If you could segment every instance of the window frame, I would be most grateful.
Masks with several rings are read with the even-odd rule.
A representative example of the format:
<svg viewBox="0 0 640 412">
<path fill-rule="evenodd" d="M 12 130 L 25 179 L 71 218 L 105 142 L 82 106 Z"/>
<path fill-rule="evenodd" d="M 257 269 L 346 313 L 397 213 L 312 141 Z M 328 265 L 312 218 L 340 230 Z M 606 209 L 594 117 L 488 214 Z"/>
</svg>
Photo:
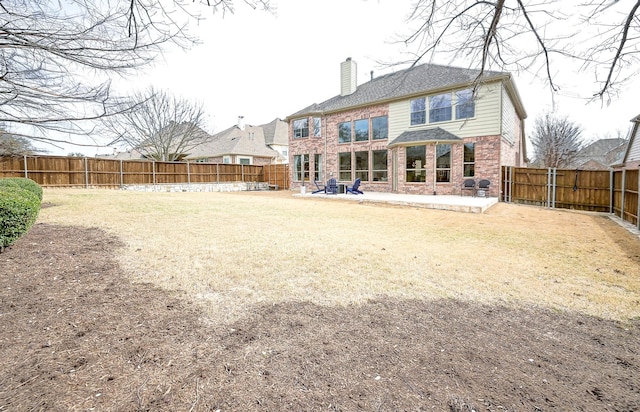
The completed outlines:
<svg viewBox="0 0 640 412">
<path fill-rule="evenodd" d="M 456 120 L 461 119 L 467 119 L 475 117 L 475 103 L 472 89 L 465 89 L 454 92 L 456 100 L 455 106 L 456 110 L 455 109 Z M 464 103 L 459 103 L 462 101 Z"/>
<path fill-rule="evenodd" d="M 324 155 L 320 154 L 316 153 L 315 155 L 314 153 L 314 180 L 317 181 L 322 181 L 322 156 Z"/>
<path fill-rule="evenodd" d="M 470 142 L 463 145 L 463 177 L 475 177 L 475 142 Z M 467 156 L 469 149 L 471 152 L 471 156 L 470 161 Z M 468 173 L 469 169 L 472 172 Z"/>
<path fill-rule="evenodd" d="M 352 122 L 350 121 L 346 122 L 342 122 L 338 123 L 338 144 L 344 144 L 351 143 L 352 139 L 352 133 L 353 135 L 352 126 L 351 128 Z M 348 140 L 345 140 L 345 137 L 343 137 L 343 130 L 346 134 L 346 131 L 348 131 Z M 347 128 L 343 125 L 349 125 L 347 130 Z"/>
<path fill-rule="evenodd" d="M 364 151 L 355 151 L 354 154 L 354 162 L 353 160 L 355 171 L 355 178 L 359 178 L 363 181 L 369 181 L 369 167 L 370 163 L 369 154 L 369 149 Z M 364 166 L 358 162 L 360 162 L 364 161 Z"/>
<path fill-rule="evenodd" d="M 451 173 L 452 151 L 453 147 L 452 144 L 445 143 L 447 144 L 435 144 L 436 168 L 436 183 L 451 183 Z M 439 161 L 444 155 L 448 155 L 448 163 L 443 164 Z M 441 155 L 440 152 L 444 152 Z"/>
<path fill-rule="evenodd" d="M 299 154 L 293 156 L 293 182 L 300 182 L 309 181 L 309 154 Z"/>
<path fill-rule="evenodd" d="M 372 181 L 388 181 L 388 150 L 385 149 L 381 150 L 371 150 L 371 175 Z M 376 155 L 384 152 L 384 169 L 377 167 L 376 160 Z"/>
<path fill-rule="evenodd" d="M 351 152 L 338 152 L 338 180 L 341 181 L 348 181 L 348 182 L 352 181 L 352 157 Z M 348 160 L 348 169 L 343 167 L 343 159 Z"/>
<path fill-rule="evenodd" d="M 452 115 L 452 92 L 448 92 L 429 96 L 429 124 L 435 123 L 439 123 L 453 120 Z M 445 114 L 445 116 L 441 118 L 442 114 Z"/>
<path fill-rule="evenodd" d="M 371 140 L 381 140 L 388 139 L 388 115 L 380 116 L 371 118 Z M 383 118 L 384 120 L 383 133 L 377 133 L 376 131 L 382 127 L 376 127 L 376 123 L 380 122 Z"/>
<path fill-rule="evenodd" d="M 294 139 L 303 138 L 308 138 L 309 136 L 309 118 L 301 118 L 299 119 L 294 119 L 293 122 L 293 135 Z M 303 121 L 306 126 L 299 126 Z M 305 132 L 306 130 L 306 134 L 305 136 Z"/>
<path fill-rule="evenodd" d="M 428 123 L 426 107 L 426 97 L 419 97 L 421 98 L 412 99 L 410 102 L 410 126 L 423 125 Z"/>
<path fill-rule="evenodd" d="M 354 141 L 357 142 L 369 141 L 369 137 L 370 129 L 369 118 L 365 119 L 359 119 L 353 121 L 353 133 Z M 363 134 L 362 131 L 359 135 L 358 127 L 364 127 L 361 125 L 366 125 L 366 133 Z"/>
<path fill-rule="evenodd" d="M 321 137 L 321 117 L 316 117 L 313 117 L 313 137 Z"/>
<path fill-rule="evenodd" d="M 426 168 L 424 167 L 426 163 L 426 145 L 414 145 L 410 146 L 406 146 L 405 149 L 405 183 L 424 183 L 426 180 Z M 409 151 L 412 150 L 412 151 L 417 149 L 420 150 L 421 157 L 418 159 L 417 154 L 410 154 Z M 416 159 L 421 161 L 420 167 L 416 167 Z M 410 175 L 413 176 L 413 179 L 409 179 Z M 413 162 L 409 163 L 413 158 Z"/>
</svg>

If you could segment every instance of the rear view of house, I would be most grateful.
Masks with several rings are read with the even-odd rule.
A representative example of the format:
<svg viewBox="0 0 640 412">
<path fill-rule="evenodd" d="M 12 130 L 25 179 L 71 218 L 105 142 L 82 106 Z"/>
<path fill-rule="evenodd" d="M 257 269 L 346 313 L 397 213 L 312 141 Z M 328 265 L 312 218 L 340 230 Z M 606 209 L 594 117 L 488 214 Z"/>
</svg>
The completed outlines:
<svg viewBox="0 0 640 412">
<path fill-rule="evenodd" d="M 487 72 L 476 82 L 480 73 L 475 70 L 429 64 L 420 65 L 401 71 L 374 78 L 363 84 L 357 85 L 355 61 L 348 59 L 340 66 L 341 76 L 340 94 L 324 102 L 311 105 L 289 116 L 289 152 L 291 188 L 295 188 L 314 180 L 325 181 L 333 176 L 344 184 L 360 178 L 365 189 L 371 191 L 422 194 L 459 194 L 464 179 L 487 179 L 493 182 L 488 195 L 495 196 L 499 194 L 501 166 L 524 166 L 526 157 L 524 127 L 525 111 L 510 73 Z"/>
</svg>

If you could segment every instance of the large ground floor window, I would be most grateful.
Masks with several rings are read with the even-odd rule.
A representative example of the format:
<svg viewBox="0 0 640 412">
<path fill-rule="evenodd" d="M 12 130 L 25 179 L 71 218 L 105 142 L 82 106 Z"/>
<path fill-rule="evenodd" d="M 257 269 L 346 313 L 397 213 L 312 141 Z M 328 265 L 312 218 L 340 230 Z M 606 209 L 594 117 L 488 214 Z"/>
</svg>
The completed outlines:
<svg viewBox="0 0 640 412">
<path fill-rule="evenodd" d="M 322 154 L 315 154 L 314 157 L 314 177 L 315 181 L 321 181 L 323 180 L 322 175 Z"/>
<path fill-rule="evenodd" d="M 426 176 L 426 172 L 424 168 L 426 161 L 426 145 L 420 145 L 418 146 L 406 146 L 406 182 L 425 182 Z"/>
<path fill-rule="evenodd" d="M 375 150 L 371 152 L 372 154 L 372 181 L 388 181 L 388 170 L 387 166 L 388 150 Z"/>
<path fill-rule="evenodd" d="M 354 153 L 355 163 L 355 177 L 359 178 L 363 181 L 369 181 L 369 151 L 359 151 Z"/>
<path fill-rule="evenodd" d="M 343 152 L 338 154 L 339 160 L 338 158 L 339 164 L 339 180 L 344 181 L 352 181 L 352 165 L 351 152 Z"/>
<path fill-rule="evenodd" d="M 475 177 L 475 143 L 465 143 L 464 146 L 463 171 L 463 177 Z"/>
<path fill-rule="evenodd" d="M 344 181 L 351 181 L 355 173 L 355 178 L 359 178 L 363 181 L 388 181 L 387 154 L 388 150 L 374 150 L 370 151 L 345 152 L 339 153 L 339 180 Z"/>
<path fill-rule="evenodd" d="M 451 144 L 436 144 L 436 182 L 451 182 Z"/>
<path fill-rule="evenodd" d="M 309 154 L 305 154 L 301 155 L 293 155 L 293 180 L 297 182 L 303 181 L 309 181 Z"/>
</svg>

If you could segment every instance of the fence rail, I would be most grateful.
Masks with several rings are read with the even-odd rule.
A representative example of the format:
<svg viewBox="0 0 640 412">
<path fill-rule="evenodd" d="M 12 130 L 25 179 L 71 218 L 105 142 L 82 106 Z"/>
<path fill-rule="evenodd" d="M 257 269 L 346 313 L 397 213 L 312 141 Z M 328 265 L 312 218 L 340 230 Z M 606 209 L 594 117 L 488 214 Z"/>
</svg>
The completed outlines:
<svg viewBox="0 0 640 412">
<path fill-rule="evenodd" d="M 528 204 L 553 208 L 564 208 L 580 210 L 613 213 L 640 228 L 640 223 L 638 218 L 640 211 L 638 204 L 639 170 L 617 170 L 613 171 L 603 170 L 596 171 L 586 170 L 556 169 L 557 168 L 542 169 L 507 167 L 502 168 L 502 182 L 501 201 Z"/>
<path fill-rule="evenodd" d="M 11 157 L 0 157 L 0 177 L 28 177 L 44 187 L 97 187 L 114 188 L 129 185 L 181 184 L 247 182 L 263 182 L 276 189 L 288 189 L 288 165 L 266 165 L 262 166 L 250 165 L 206 163 L 174 162 L 162 162 L 143 160 L 123 160 L 91 158 L 44 156 L 15 156 Z"/>
</svg>

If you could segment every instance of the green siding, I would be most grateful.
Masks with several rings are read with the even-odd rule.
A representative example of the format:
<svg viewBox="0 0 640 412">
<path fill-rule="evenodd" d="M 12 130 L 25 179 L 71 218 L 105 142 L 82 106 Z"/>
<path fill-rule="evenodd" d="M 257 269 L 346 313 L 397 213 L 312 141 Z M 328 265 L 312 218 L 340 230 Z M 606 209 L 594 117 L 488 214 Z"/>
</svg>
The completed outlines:
<svg viewBox="0 0 640 412">
<path fill-rule="evenodd" d="M 515 108 L 506 90 L 507 89 L 502 88 L 502 135 L 508 142 L 513 143 L 515 142 L 516 130 L 516 126 L 515 122 L 516 116 Z"/>
</svg>

